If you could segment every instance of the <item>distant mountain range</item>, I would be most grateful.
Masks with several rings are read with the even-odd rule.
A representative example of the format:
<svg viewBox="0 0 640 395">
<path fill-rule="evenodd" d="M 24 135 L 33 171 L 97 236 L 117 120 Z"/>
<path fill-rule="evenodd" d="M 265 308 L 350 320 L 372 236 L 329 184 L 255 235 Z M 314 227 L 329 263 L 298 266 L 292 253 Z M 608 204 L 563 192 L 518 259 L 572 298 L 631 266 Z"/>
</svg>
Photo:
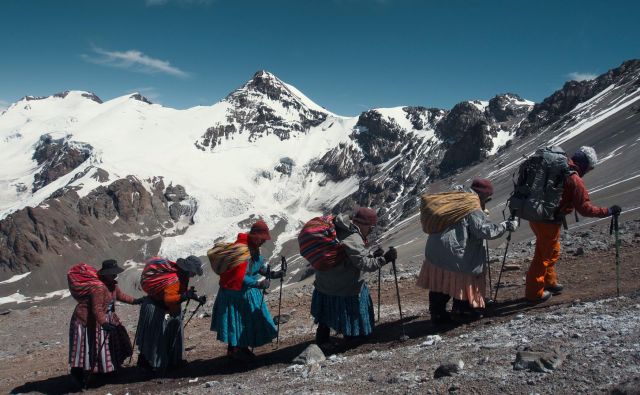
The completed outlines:
<svg viewBox="0 0 640 395">
<path fill-rule="evenodd" d="M 460 102 L 450 110 L 414 106 L 372 109 L 354 117 L 339 116 L 314 103 L 302 93 L 267 71 L 259 71 L 247 83 L 214 105 L 178 110 L 157 105 L 138 93 L 104 102 L 91 92 L 69 91 L 46 97 L 25 97 L 0 114 L 0 158 L 4 164 L 0 173 L 0 280 L 31 271 L 30 275 L 0 285 L 0 296 L 26 290 L 53 291 L 66 288 L 65 269 L 80 260 L 96 264 L 108 256 L 132 266 L 157 253 L 174 258 L 188 254 L 203 255 L 215 240 L 230 239 L 260 216 L 274 229 L 274 242 L 266 251 L 274 256 L 288 246 L 303 222 L 320 213 L 347 211 L 359 204 L 378 208 L 382 228 L 389 229 L 417 211 L 419 196 L 436 180 L 446 180 L 471 166 L 515 152 L 525 153 L 532 137 L 543 134 L 556 137 L 552 142 L 562 143 L 573 137 L 562 134 L 588 122 L 599 122 L 622 108 L 637 108 L 640 89 L 640 60 L 631 60 L 591 81 L 570 81 L 539 104 L 512 93 L 500 94 L 491 99 Z"/>
</svg>

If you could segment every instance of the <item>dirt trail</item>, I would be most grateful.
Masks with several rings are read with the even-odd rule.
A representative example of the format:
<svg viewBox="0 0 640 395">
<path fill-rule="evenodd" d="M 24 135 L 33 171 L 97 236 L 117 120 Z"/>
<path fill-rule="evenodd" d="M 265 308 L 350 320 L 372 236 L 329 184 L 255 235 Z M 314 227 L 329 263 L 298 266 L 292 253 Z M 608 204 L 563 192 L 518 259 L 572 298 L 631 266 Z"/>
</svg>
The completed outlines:
<svg viewBox="0 0 640 395">
<path fill-rule="evenodd" d="M 613 251 L 590 251 L 585 255 L 577 256 L 564 252 L 558 265 L 559 278 L 567 290 L 544 304 L 529 306 L 523 303 L 524 275 L 529 261 L 519 258 L 520 270 L 505 271 L 499 297 L 493 313 L 478 321 L 464 323 L 444 329 L 432 326 L 427 311 L 427 291 L 414 286 L 419 264 L 399 261 L 401 293 L 406 332 L 410 340 L 401 344 L 398 340 L 400 334 L 395 289 L 391 274 L 385 272 L 382 288 L 382 318 L 369 342 L 353 348 L 346 348 L 336 337 L 332 365 L 344 360 L 360 361 L 363 355 L 391 355 L 363 384 L 355 384 L 359 379 L 357 365 L 343 363 L 344 379 L 326 377 L 333 384 L 307 388 L 310 379 L 299 380 L 300 373 L 312 376 L 320 373 L 298 372 L 289 362 L 313 340 L 315 328 L 309 313 L 311 286 L 285 288 L 282 312 L 291 315 L 290 321 L 282 325 L 280 349 L 268 345 L 255 350 L 259 358 L 250 366 L 236 365 L 224 357 L 226 346 L 215 339 L 215 334 L 209 331 L 210 318 L 195 318 L 186 330 L 186 357 L 190 364 L 166 378 L 151 377 L 134 367 L 124 367 L 118 374 L 98 379 L 89 393 L 181 393 L 206 391 L 221 392 L 266 392 L 268 387 L 274 390 L 360 392 L 410 390 L 412 385 L 438 393 L 451 391 L 451 385 L 431 379 L 432 371 L 426 371 L 409 385 L 400 377 L 407 368 L 419 373 L 416 361 L 406 361 L 399 350 L 418 347 L 430 335 L 439 334 L 445 342 L 507 325 L 524 317 L 543 317 L 556 311 L 615 296 L 616 289 Z M 67 374 L 68 321 L 74 305 L 68 300 L 57 306 L 36 307 L 21 311 L 14 311 L 0 317 L 0 363 L 2 370 L 0 381 L 0 393 L 21 392 L 66 393 L 76 390 Z M 640 239 L 636 238 L 622 249 L 621 292 L 629 297 L 611 304 L 612 311 L 624 312 L 640 303 L 635 295 L 640 287 Z M 137 314 L 137 307 L 118 305 L 118 312 L 133 336 Z M 637 350 L 634 356 L 636 366 L 640 360 L 640 330 L 637 326 L 630 329 Z M 491 393 L 500 388 L 498 383 L 494 386 L 488 382 L 470 392 Z M 277 291 L 267 297 L 272 314 L 277 314 Z M 377 275 L 372 275 L 369 282 L 372 296 L 376 307 Z M 586 376 L 585 386 L 598 383 L 596 372 Z M 493 283 L 497 281 L 499 263 L 493 263 Z M 463 349 L 463 359 L 472 358 L 475 351 Z M 593 361 L 584 356 L 585 360 L 576 362 L 589 367 Z M 270 380 L 271 374 L 280 377 L 280 381 Z M 212 381 L 211 388 L 204 388 L 203 383 Z M 532 343 L 544 342 L 533 335 Z M 388 380 L 379 379 L 376 375 L 393 377 Z M 323 368 L 330 375 L 330 365 Z M 292 381 L 281 379 L 293 375 Z M 345 379 L 354 374 L 352 382 Z M 373 373 L 362 371 L 360 375 Z"/>
</svg>

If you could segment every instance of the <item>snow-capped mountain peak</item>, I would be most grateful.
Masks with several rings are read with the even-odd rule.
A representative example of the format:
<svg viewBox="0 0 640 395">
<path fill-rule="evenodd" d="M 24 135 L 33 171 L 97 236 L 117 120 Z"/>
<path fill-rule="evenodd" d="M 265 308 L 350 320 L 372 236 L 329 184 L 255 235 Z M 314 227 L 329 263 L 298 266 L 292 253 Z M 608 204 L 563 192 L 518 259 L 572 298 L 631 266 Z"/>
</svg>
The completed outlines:
<svg viewBox="0 0 640 395">
<path fill-rule="evenodd" d="M 310 129 L 323 123 L 329 116 L 338 117 L 319 106 L 293 86 L 285 83 L 272 74 L 266 71 L 259 71 L 254 74 L 253 78 L 214 106 L 220 108 L 224 115 L 220 118 L 213 120 L 211 125 L 196 143 L 197 147 L 204 150 L 213 149 L 236 135 L 244 134 L 249 142 L 274 134 L 281 140 L 286 140 L 296 135 L 309 132 Z"/>
</svg>

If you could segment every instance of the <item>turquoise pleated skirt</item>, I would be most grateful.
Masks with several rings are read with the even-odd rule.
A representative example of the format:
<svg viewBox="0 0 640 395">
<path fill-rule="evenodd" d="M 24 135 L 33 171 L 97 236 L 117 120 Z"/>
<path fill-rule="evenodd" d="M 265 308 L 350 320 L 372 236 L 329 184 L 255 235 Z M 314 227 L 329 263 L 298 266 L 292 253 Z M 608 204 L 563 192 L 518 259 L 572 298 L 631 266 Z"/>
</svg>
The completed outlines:
<svg viewBox="0 0 640 395">
<path fill-rule="evenodd" d="M 367 285 L 363 285 L 359 296 L 334 296 L 323 294 L 316 289 L 313 294 L 311 305 L 311 313 L 314 318 L 316 323 L 321 323 L 329 327 L 346 336 L 364 336 L 368 335 L 373 331 L 374 323 L 374 314 L 373 305 Z"/>
<path fill-rule="evenodd" d="M 213 308 L 211 330 L 217 332 L 217 339 L 231 346 L 244 347 L 259 347 L 272 341 L 276 336 L 277 330 L 266 304 L 262 299 L 262 292 L 254 287 L 239 291 L 221 289 L 218 292 Z"/>
</svg>

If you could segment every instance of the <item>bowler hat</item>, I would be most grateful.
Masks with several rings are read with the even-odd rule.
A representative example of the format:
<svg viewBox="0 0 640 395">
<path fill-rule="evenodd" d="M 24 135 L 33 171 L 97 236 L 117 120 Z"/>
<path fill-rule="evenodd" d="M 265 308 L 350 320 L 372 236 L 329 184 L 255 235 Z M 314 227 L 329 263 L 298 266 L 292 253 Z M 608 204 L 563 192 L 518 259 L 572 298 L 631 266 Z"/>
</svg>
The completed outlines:
<svg viewBox="0 0 640 395">
<path fill-rule="evenodd" d="M 109 259 L 102 262 L 102 267 L 98 272 L 99 275 L 109 275 L 118 274 L 124 271 L 123 267 L 118 266 L 117 261 L 113 259 Z"/>
</svg>

